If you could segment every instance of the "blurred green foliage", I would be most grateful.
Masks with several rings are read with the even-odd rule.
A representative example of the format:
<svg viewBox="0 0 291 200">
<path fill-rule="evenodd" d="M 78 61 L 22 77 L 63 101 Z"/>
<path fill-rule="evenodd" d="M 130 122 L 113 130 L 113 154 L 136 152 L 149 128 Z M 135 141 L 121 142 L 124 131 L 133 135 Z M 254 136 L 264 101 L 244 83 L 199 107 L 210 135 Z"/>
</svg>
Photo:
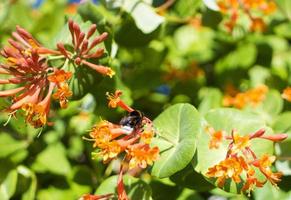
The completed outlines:
<svg viewBox="0 0 291 200">
<path fill-rule="evenodd" d="M 47 0 L 37 9 L 33 8 L 29 2 L 24 0 L 0 0 L 0 32 L 1 48 L 5 45 L 16 25 L 21 25 L 31 32 L 41 43 L 53 49 L 57 41 L 66 41 L 69 37 L 66 20 L 72 17 L 84 22 L 97 24 L 98 32 L 106 31 L 111 35 L 105 44 L 108 57 L 101 61 L 116 70 L 116 76 L 112 79 L 100 77 L 89 70 L 82 72 L 82 79 L 75 79 L 71 86 L 75 95 L 66 110 L 58 110 L 58 105 L 52 105 L 55 109 L 50 113 L 54 125 L 46 127 L 42 130 L 36 130 L 26 124 L 21 113 L 0 129 L 0 200 L 16 199 L 31 200 L 36 199 L 45 200 L 78 199 L 82 194 L 89 193 L 101 194 L 115 191 L 117 169 L 114 162 L 107 166 L 99 160 L 91 160 L 92 144 L 82 139 L 94 124 L 102 118 L 117 123 L 124 114 L 121 110 L 109 110 L 105 94 L 119 88 L 124 92 L 123 99 L 133 107 L 142 111 L 162 129 L 161 135 L 167 142 L 156 141 L 164 152 L 150 171 L 153 177 L 146 172 L 138 179 L 126 175 L 125 183 L 129 196 L 133 199 L 205 199 L 218 196 L 233 199 L 247 199 L 247 197 L 222 191 L 209 183 L 200 175 L 221 158 L 220 152 L 209 152 L 200 123 L 202 115 L 214 127 L 228 130 L 235 127 L 245 134 L 263 127 L 267 127 L 268 132 L 291 134 L 291 104 L 281 98 L 280 94 L 284 88 L 291 84 L 291 33 L 291 0 L 277 0 L 278 11 L 269 17 L 268 29 L 263 33 L 252 33 L 240 27 L 229 34 L 223 29 L 221 23 L 223 16 L 219 13 L 208 8 L 201 0 L 177 1 L 167 10 L 158 14 L 157 7 L 163 4 L 164 0 L 100 0 L 97 4 L 87 3 L 73 7 L 64 0 Z M 222 98 L 228 83 L 243 91 L 260 84 L 266 84 L 271 90 L 262 104 L 255 109 L 246 108 L 243 112 L 230 109 L 211 110 L 222 107 Z M 291 169 L 290 138 L 282 143 L 275 146 L 275 152 L 279 157 L 275 167 L 285 174 L 278 190 L 267 184 L 264 188 L 255 190 L 252 199 L 290 199 Z M 263 141 L 264 143 L 256 144 L 258 153 L 274 152 L 271 143 Z M 0 119 L 1 125 L 7 121 L 7 113 L 1 112 Z M 6 99 L 1 99 L 0 105 L 3 109 L 8 103 Z M 175 105 L 163 113 L 166 108 L 177 103 L 188 103 Z M 177 146 L 170 146 L 171 141 L 178 142 Z M 201 25 L 195 25 L 194 20 L 200 21 Z M 187 138 L 189 134 L 195 135 L 192 139 Z M 198 137 L 203 139 L 196 143 Z M 225 190 L 236 193 L 232 189 Z M 6 88 L 0 84 L 1 89 Z"/>
</svg>

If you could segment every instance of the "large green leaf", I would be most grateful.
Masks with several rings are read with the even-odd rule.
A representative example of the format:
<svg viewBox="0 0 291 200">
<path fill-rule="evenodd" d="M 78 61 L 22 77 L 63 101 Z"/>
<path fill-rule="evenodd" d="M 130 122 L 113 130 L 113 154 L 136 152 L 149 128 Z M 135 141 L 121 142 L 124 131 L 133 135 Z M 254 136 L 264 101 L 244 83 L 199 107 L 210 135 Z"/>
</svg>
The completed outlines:
<svg viewBox="0 0 291 200">
<path fill-rule="evenodd" d="M 209 111 L 205 116 L 205 127 L 210 126 L 217 130 L 223 130 L 230 136 L 232 130 L 237 130 L 240 135 L 244 135 L 249 134 L 263 128 L 266 130 L 266 135 L 273 134 L 273 130 L 266 126 L 264 120 L 258 115 L 234 109 L 220 108 Z M 203 136 L 201 136 L 198 144 L 197 151 L 198 155 L 197 160 L 197 165 L 195 166 L 195 170 L 205 175 L 210 167 L 212 167 L 220 162 L 226 158 L 228 147 L 229 142 L 224 141 L 218 149 L 209 149 L 209 146 L 208 146 L 210 139 L 209 133 L 204 131 Z M 259 157 L 264 154 L 269 154 L 269 155 L 273 153 L 273 143 L 269 141 L 260 139 L 252 139 L 251 142 L 251 148 L 255 153 Z M 230 183 L 225 185 L 224 190 L 233 193 L 240 193 L 240 189 L 235 183 L 231 181 Z M 215 184 L 215 180 L 209 180 L 214 184 Z"/>
<path fill-rule="evenodd" d="M 160 157 L 155 163 L 152 169 L 152 175 L 162 178 L 170 176 L 186 167 L 191 161 L 195 153 L 197 144 L 197 140 L 200 134 L 201 130 L 201 119 L 199 114 L 193 106 L 189 104 L 177 104 L 172 106 L 159 115 L 154 121 L 154 125 L 156 128 L 158 133 L 158 137 L 155 142 L 160 148 Z"/>
</svg>

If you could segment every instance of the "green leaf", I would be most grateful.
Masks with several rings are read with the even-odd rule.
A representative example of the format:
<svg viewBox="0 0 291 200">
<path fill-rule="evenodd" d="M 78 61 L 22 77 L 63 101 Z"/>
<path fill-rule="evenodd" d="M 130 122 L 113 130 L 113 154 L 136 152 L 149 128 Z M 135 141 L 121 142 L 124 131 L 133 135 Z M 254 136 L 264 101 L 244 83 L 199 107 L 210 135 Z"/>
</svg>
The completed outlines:
<svg viewBox="0 0 291 200">
<path fill-rule="evenodd" d="M 257 200 L 264 200 L 268 199 L 277 200 L 289 200 L 291 196 L 290 191 L 289 194 L 281 190 L 280 189 L 273 186 L 269 183 L 266 183 L 264 187 L 259 189 L 255 190 L 254 194 L 254 198 Z"/>
<path fill-rule="evenodd" d="M 288 134 L 288 138 L 285 140 L 279 143 L 277 143 L 275 147 L 277 156 L 282 159 L 278 159 L 275 164 L 276 164 L 276 168 L 280 171 L 285 175 L 290 176 L 291 174 L 291 162 L 289 158 L 290 157 L 291 145 L 291 126 L 290 122 L 291 116 L 291 112 L 285 112 L 283 113 L 277 117 L 272 126 L 275 132 L 278 133 L 284 133 Z"/>
<path fill-rule="evenodd" d="M 258 115 L 247 112 L 234 109 L 220 108 L 209 111 L 205 116 L 205 127 L 210 126 L 217 130 L 223 130 L 230 136 L 232 130 L 237 130 L 240 135 L 244 135 L 249 134 L 263 128 L 266 130 L 266 135 L 273 134 L 273 132 Z M 210 138 L 209 133 L 204 131 L 203 135 L 204 136 L 200 138 L 197 149 L 197 164 L 194 169 L 205 176 L 209 168 L 217 164 L 221 161 L 225 159 L 228 149 L 229 141 L 224 141 L 218 149 L 209 149 L 209 144 Z M 259 157 L 265 154 L 272 155 L 273 151 L 273 143 L 270 141 L 259 139 L 252 139 L 251 142 L 251 148 L 255 153 Z M 232 180 L 230 183 L 225 185 L 223 189 L 228 192 L 235 193 L 240 193 L 240 185 L 236 185 Z M 214 180 L 208 180 L 214 184 L 216 184 Z"/>
<path fill-rule="evenodd" d="M 264 119 L 268 124 L 271 124 L 277 115 L 282 111 L 283 107 L 283 100 L 280 93 L 279 92 L 275 90 L 272 90 L 267 93 L 265 98 L 261 104 L 254 108 L 255 107 L 247 107 L 245 110 L 252 112 L 252 111 L 260 115 L 260 117 Z"/>
<path fill-rule="evenodd" d="M 33 171 L 32 171 L 28 168 L 24 166 L 18 166 L 17 169 L 18 173 L 22 175 L 26 178 L 30 179 L 30 183 L 27 190 L 22 194 L 22 200 L 34 200 L 37 188 L 37 180 L 36 176 Z"/>
<path fill-rule="evenodd" d="M 229 70 L 246 69 L 252 66 L 252 64 L 256 61 L 257 51 L 256 47 L 254 44 L 250 43 L 246 43 L 238 46 L 236 50 L 232 51 L 227 55 L 216 62 L 215 69 L 217 73 L 221 73 Z"/>
<path fill-rule="evenodd" d="M 123 178 L 125 189 L 129 198 L 133 200 L 148 200 L 152 199 L 151 196 L 151 188 L 145 182 L 141 180 L 128 175 L 124 175 Z M 97 189 L 95 193 L 95 194 L 99 195 L 111 193 L 116 194 L 116 189 L 118 177 L 117 175 L 108 178 L 104 181 L 101 184 Z"/>
<path fill-rule="evenodd" d="M 285 16 L 291 21 L 291 2 L 288 0 L 276 0 L 276 2 L 279 7 L 282 11 Z"/>
<path fill-rule="evenodd" d="M 172 200 L 177 200 L 177 199 L 182 191 L 183 188 L 178 186 L 174 184 L 166 178 L 167 179 L 161 179 L 155 180 L 155 179 L 150 182 L 150 184 L 153 193 L 152 196 L 154 200 L 165 200 L 163 199 Z"/>
<path fill-rule="evenodd" d="M 188 104 L 177 104 L 170 107 L 158 116 L 154 121 L 154 125 L 157 130 L 159 138 L 156 139 L 155 143 L 159 146 L 160 150 L 160 157 L 155 163 L 152 169 L 152 175 L 162 178 L 170 176 L 186 167 L 191 161 L 193 157 L 196 150 L 197 140 L 200 134 L 201 130 L 201 121 L 200 116 L 196 109 L 192 105 Z"/>
<path fill-rule="evenodd" d="M 205 27 L 198 30 L 196 29 L 192 26 L 188 25 L 184 25 L 177 29 L 174 34 L 174 40 L 176 47 L 175 51 L 177 51 L 178 52 L 180 56 L 186 56 L 196 60 L 197 61 L 206 61 L 212 58 L 213 54 L 212 47 L 213 49 L 214 42 L 213 44 L 214 32 L 210 29 Z"/>
<path fill-rule="evenodd" d="M 97 88 L 93 87 L 94 86 L 101 82 L 102 78 L 102 77 L 99 73 L 92 69 L 84 65 L 82 66 L 76 66 L 72 64 L 70 64 L 70 70 L 74 73 L 69 81 L 69 85 L 73 93 L 73 100 L 78 100 L 85 96 L 88 92 L 95 92 L 93 91 Z"/>
<path fill-rule="evenodd" d="M 127 47 L 141 47 L 146 45 L 155 38 L 157 37 L 160 31 L 160 28 L 158 28 L 154 31 L 150 33 L 145 33 L 140 30 L 136 25 L 134 20 L 131 15 L 127 14 L 129 13 L 124 13 L 122 17 L 122 21 L 115 27 L 114 32 L 115 40 L 119 45 Z"/>
<path fill-rule="evenodd" d="M 1 134 L 0 132 L 0 158 L 4 158 L 18 151 L 23 150 L 28 146 L 28 142 L 26 141 L 20 141 L 16 140 L 13 138 L 8 134 L 2 132 Z"/>
<path fill-rule="evenodd" d="M 289 22 L 287 23 L 283 23 L 275 27 L 275 31 L 277 35 L 284 37 L 288 39 L 291 39 L 291 23 Z"/>
<path fill-rule="evenodd" d="M 44 150 L 38 154 L 36 159 L 31 168 L 37 172 L 50 172 L 54 174 L 61 175 L 66 175 L 69 171 L 70 173 L 71 168 L 70 164 L 66 156 L 66 152 L 64 146 L 60 143 L 55 143 L 57 144 L 52 144 L 50 145 Z"/>
<path fill-rule="evenodd" d="M 143 33 L 147 34 L 151 33 L 159 27 L 164 21 L 164 17 L 161 16 L 156 13 L 152 7 L 142 1 L 136 0 L 124 0 L 122 6 L 123 9 L 130 13 L 133 18 L 138 29 L 142 31 Z"/>
<path fill-rule="evenodd" d="M 4 200 L 9 200 L 14 194 L 16 190 L 18 175 L 17 171 L 14 169 L 15 170 L 11 170 L 7 175 L 4 181 L 1 183 L 0 188 L 0 198 Z"/>
<path fill-rule="evenodd" d="M 202 2 L 202 0 L 190 0 L 186 1 L 177 1 L 173 6 L 172 10 L 180 16 L 183 17 L 192 17 L 190 16 L 196 15 L 195 14 L 200 6 L 201 6 Z"/>
<path fill-rule="evenodd" d="M 179 200 L 195 200 L 193 199 L 198 200 L 204 200 L 204 199 L 198 192 L 188 189 L 184 189 L 179 196 L 180 197 L 176 199 Z"/>
<path fill-rule="evenodd" d="M 210 183 L 204 179 L 204 178 L 201 174 L 196 172 L 193 168 L 191 164 L 187 166 L 187 167 L 170 177 L 171 180 L 176 183 L 176 185 L 182 186 L 196 191 L 203 192 L 208 191 L 214 188 L 214 186 Z"/>
<path fill-rule="evenodd" d="M 199 96 L 201 100 L 201 102 L 198 107 L 199 113 L 204 115 L 205 113 L 211 109 L 221 107 L 222 101 L 222 94 L 219 89 L 213 88 L 202 88 L 199 92 Z"/>
</svg>

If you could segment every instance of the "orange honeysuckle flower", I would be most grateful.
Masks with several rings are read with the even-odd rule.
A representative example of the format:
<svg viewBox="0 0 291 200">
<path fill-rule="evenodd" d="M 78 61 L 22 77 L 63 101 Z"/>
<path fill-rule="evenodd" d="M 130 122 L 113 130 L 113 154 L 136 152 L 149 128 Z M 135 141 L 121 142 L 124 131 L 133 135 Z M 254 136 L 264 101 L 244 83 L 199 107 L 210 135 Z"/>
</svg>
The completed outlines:
<svg viewBox="0 0 291 200">
<path fill-rule="evenodd" d="M 29 123 L 36 128 L 39 128 L 47 124 L 47 117 L 49 113 L 50 109 L 50 101 L 52 92 L 55 86 L 55 84 L 53 83 L 51 83 L 46 97 L 41 101 L 37 103 L 31 103 L 29 102 L 22 105 L 22 110 L 25 110 L 26 122 Z"/>
<path fill-rule="evenodd" d="M 275 156 L 263 155 L 259 160 L 254 152 L 251 148 L 250 140 L 255 139 L 266 139 L 271 141 L 276 142 L 282 141 L 287 138 L 287 134 L 281 134 L 265 135 L 265 129 L 260 129 L 256 131 L 247 135 L 241 136 L 233 130 L 231 136 L 225 135 L 224 138 L 230 141 L 227 152 L 226 159 L 222 161 L 218 164 L 208 169 L 208 172 L 205 174 L 209 177 L 217 178 L 217 183 L 219 187 L 223 186 L 226 180 L 230 178 L 237 183 L 241 183 L 241 175 L 246 175 L 246 180 L 241 191 L 250 193 L 255 187 L 261 187 L 265 184 L 268 179 L 273 185 L 280 181 L 280 177 L 282 176 L 282 172 L 273 173 L 271 170 L 271 165 L 275 160 Z M 263 181 L 258 180 L 255 171 L 252 167 L 257 167 L 267 180 Z M 208 128 L 209 132 L 214 132 L 214 128 Z"/>
<path fill-rule="evenodd" d="M 146 144 L 150 144 L 152 139 L 154 135 L 154 132 L 151 130 L 144 130 L 146 131 L 142 132 L 140 140 L 144 143 Z"/>
<path fill-rule="evenodd" d="M 207 126 L 205 129 L 205 132 L 209 134 L 210 134 L 209 148 L 212 149 L 218 149 L 220 145 L 223 141 L 225 134 L 225 132 L 221 130 L 217 131 L 212 127 Z"/>
<path fill-rule="evenodd" d="M 184 70 L 179 69 L 174 66 L 173 66 L 170 64 L 168 64 L 168 71 L 163 78 L 166 81 L 176 80 L 185 81 L 192 80 L 196 78 L 202 77 L 206 74 L 205 73 L 197 64 L 197 63 L 194 62 L 190 64 L 189 67 Z"/>
<path fill-rule="evenodd" d="M 266 29 L 266 25 L 262 18 L 252 18 L 251 23 L 251 25 L 250 30 L 254 32 L 264 32 Z"/>
<path fill-rule="evenodd" d="M 126 192 L 123 181 L 123 167 L 121 166 L 117 182 L 117 190 L 118 200 L 129 200 L 129 199 Z"/>
<path fill-rule="evenodd" d="M 159 153 L 159 148 L 157 147 L 150 148 L 150 146 L 146 144 L 141 146 L 142 145 L 136 144 L 138 145 L 127 148 L 127 150 L 126 150 L 128 158 L 130 159 L 129 164 L 129 169 L 132 169 L 136 167 L 145 168 L 149 165 L 152 165 L 154 161 L 155 161 L 158 159 Z"/>
<path fill-rule="evenodd" d="M 87 66 L 98 72 L 98 73 L 112 77 L 115 73 L 111 68 L 89 62 L 88 59 L 93 59 L 93 58 L 97 59 L 102 57 L 104 53 L 104 48 L 99 48 L 95 49 L 97 45 L 105 41 L 108 36 L 108 32 L 105 32 L 91 40 L 92 36 L 93 36 L 97 29 L 95 24 L 91 25 L 87 33 L 82 32 L 79 25 L 70 19 L 68 23 L 69 30 L 71 34 L 72 42 L 74 48 L 74 52 L 70 52 L 63 43 L 57 43 L 57 47 L 60 53 L 70 60 L 74 61 L 75 64 L 80 65 L 82 64 Z"/>
<path fill-rule="evenodd" d="M 120 128 L 120 127 L 109 122 L 105 120 L 103 120 L 93 127 L 90 133 L 90 137 L 94 139 L 95 141 L 93 147 L 101 147 L 102 145 L 107 143 L 123 134 L 125 134 L 125 131 Z"/>
<path fill-rule="evenodd" d="M 95 154 L 98 157 L 102 157 L 104 163 L 107 163 L 118 156 L 118 154 L 122 152 L 124 149 L 124 147 L 120 145 L 120 143 L 119 142 L 114 140 L 115 141 L 109 141 L 111 142 L 104 143 L 101 145 L 100 146 L 101 151 Z"/>
<path fill-rule="evenodd" d="M 58 99 L 60 103 L 60 107 L 63 108 L 67 108 L 68 98 L 72 96 L 73 94 L 68 85 L 66 82 L 67 81 L 72 77 L 72 73 L 71 72 L 67 72 L 63 70 L 56 70 L 52 75 L 48 76 L 48 80 L 51 82 L 56 83 L 58 89 L 57 89 L 56 93 L 53 94 L 53 98 L 56 99 Z"/>
<path fill-rule="evenodd" d="M 58 87 L 57 91 L 53 94 L 53 98 L 56 99 L 58 99 L 60 103 L 60 107 L 63 108 L 67 108 L 68 104 L 68 98 L 72 96 L 73 94 L 71 90 L 70 90 L 68 85 L 66 84 L 63 85 L 59 87 Z"/>
<path fill-rule="evenodd" d="M 209 148 L 211 149 L 216 148 L 214 149 L 218 149 L 224 138 L 224 136 L 223 131 L 216 131 L 211 135 L 211 139 L 209 143 Z"/>
<path fill-rule="evenodd" d="M 241 109 L 248 105 L 255 107 L 262 102 L 265 98 L 268 91 L 268 87 L 264 85 L 261 85 L 249 90 L 245 92 L 239 93 L 234 96 L 233 97 L 227 94 L 225 96 L 223 100 L 223 105 L 226 106 L 233 106 L 237 108 Z"/>
<path fill-rule="evenodd" d="M 108 107 L 113 108 L 115 108 L 120 107 L 129 112 L 131 112 L 135 110 L 133 109 L 123 102 L 120 97 L 122 95 L 122 91 L 118 90 L 116 90 L 114 94 L 111 94 L 107 92 L 106 94 L 108 101 L 109 99 L 108 106 Z"/>
<path fill-rule="evenodd" d="M 218 7 L 220 8 L 221 12 L 226 13 L 228 13 L 226 12 L 230 9 L 233 9 L 234 10 L 239 8 L 239 2 L 236 0 L 218 0 L 217 3 Z"/>
<path fill-rule="evenodd" d="M 276 157 L 274 156 L 269 156 L 265 154 L 258 160 L 253 163 L 253 165 L 259 168 L 260 170 L 270 182 L 272 185 L 277 186 L 277 183 L 281 181 L 281 179 L 280 179 L 283 174 L 280 172 L 273 173 L 271 169 L 271 166 L 274 161 L 275 163 Z"/>
<path fill-rule="evenodd" d="M 64 82 L 68 81 L 72 76 L 72 72 L 67 72 L 63 70 L 56 70 L 54 73 L 48 76 L 48 80 L 51 82 L 53 82 L 57 84 L 62 84 Z"/>
<path fill-rule="evenodd" d="M 47 123 L 47 114 L 48 116 L 47 110 L 44 106 L 36 104 L 27 103 L 22 106 L 22 108 L 25 112 L 26 119 L 24 120 L 29 123 L 36 128 L 37 128 L 41 127 Z"/>
<path fill-rule="evenodd" d="M 253 12 L 257 14 L 257 13 L 261 13 L 262 16 L 271 14 L 272 13 L 276 10 L 276 5 L 274 1 L 272 0 L 239 0 L 241 1 L 235 0 L 216 0 L 217 4 L 219 8 L 222 13 L 230 16 L 230 18 L 226 24 L 227 29 L 231 32 L 234 28 L 240 16 L 243 12 L 252 22 L 251 28 L 250 26 L 251 31 L 258 31 L 263 32 L 266 28 L 265 24 L 262 18 L 253 16 Z"/>
<path fill-rule="evenodd" d="M 287 101 L 291 102 L 291 87 L 288 87 L 284 89 L 282 95 L 281 95 L 283 99 L 287 100 Z"/>
<path fill-rule="evenodd" d="M 217 178 L 217 183 L 219 187 L 223 187 L 225 180 L 230 178 L 237 183 L 239 183 L 241 182 L 241 178 L 240 176 L 242 172 L 248 169 L 248 166 L 246 162 L 243 157 L 239 156 L 240 157 L 231 157 L 227 158 L 216 165 L 208 169 L 208 172 L 205 174 L 209 177 Z"/>
<path fill-rule="evenodd" d="M 12 84 L 17 85 L 16 88 L 4 91 L 0 91 L 0 97 L 12 97 L 12 105 L 6 109 L 12 114 L 21 109 L 22 108 L 25 112 L 26 121 L 35 127 L 38 128 L 47 124 L 47 117 L 49 113 L 50 105 L 50 99 L 54 88 L 57 84 L 48 82 L 48 73 L 54 69 L 48 66 L 46 58 L 44 54 L 59 55 L 58 51 L 50 50 L 43 47 L 41 45 L 33 36 L 24 29 L 18 26 L 16 26 L 16 32 L 11 33 L 14 39 L 8 39 L 9 45 L 4 47 L 1 51 L 1 55 L 8 61 L 4 64 L 0 64 L 0 74 L 4 74 L 8 76 L 5 80 L 0 80 L 0 84 Z"/>
<path fill-rule="evenodd" d="M 233 145 L 231 149 L 232 154 L 234 154 L 250 146 L 250 138 L 248 135 L 242 136 L 238 135 L 240 134 L 234 133 L 232 137 L 233 137 Z"/>
<path fill-rule="evenodd" d="M 86 194 L 82 196 L 79 200 L 105 200 L 112 199 L 113 195 L 113 194 L 97 195 Z"/>
<path fill-rule="evenodd" d="M 247 192 L 249 196 L 250 194 L 250 192 L 256 187 L 263 187 L 263 185 L 267 182 L 265 181 L 259 181 L 255 176 L 255 170 L 251 168 L 247 171 L 247 178 L 245 183 L 242 189 L 242 191 Z"/>
</svg>

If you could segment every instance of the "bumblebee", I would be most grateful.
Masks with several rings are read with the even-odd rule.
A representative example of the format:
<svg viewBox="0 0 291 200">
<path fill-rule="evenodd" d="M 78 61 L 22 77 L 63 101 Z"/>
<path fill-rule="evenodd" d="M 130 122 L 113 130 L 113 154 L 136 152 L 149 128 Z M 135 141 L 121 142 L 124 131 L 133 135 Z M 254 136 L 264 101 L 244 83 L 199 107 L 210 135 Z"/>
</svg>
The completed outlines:
<svg viewBox="0 0 291 200">
<path fill-rule="evenodd" d="M 141 127 L 143 118 L 144 117 L 143 113 L 137 110 L 135 110 L 131 112 L 126 116 L 121 119 L 119 123 L 122 127 L 130 133 L 134 130 L 135 130 Z"/>
</svg>

